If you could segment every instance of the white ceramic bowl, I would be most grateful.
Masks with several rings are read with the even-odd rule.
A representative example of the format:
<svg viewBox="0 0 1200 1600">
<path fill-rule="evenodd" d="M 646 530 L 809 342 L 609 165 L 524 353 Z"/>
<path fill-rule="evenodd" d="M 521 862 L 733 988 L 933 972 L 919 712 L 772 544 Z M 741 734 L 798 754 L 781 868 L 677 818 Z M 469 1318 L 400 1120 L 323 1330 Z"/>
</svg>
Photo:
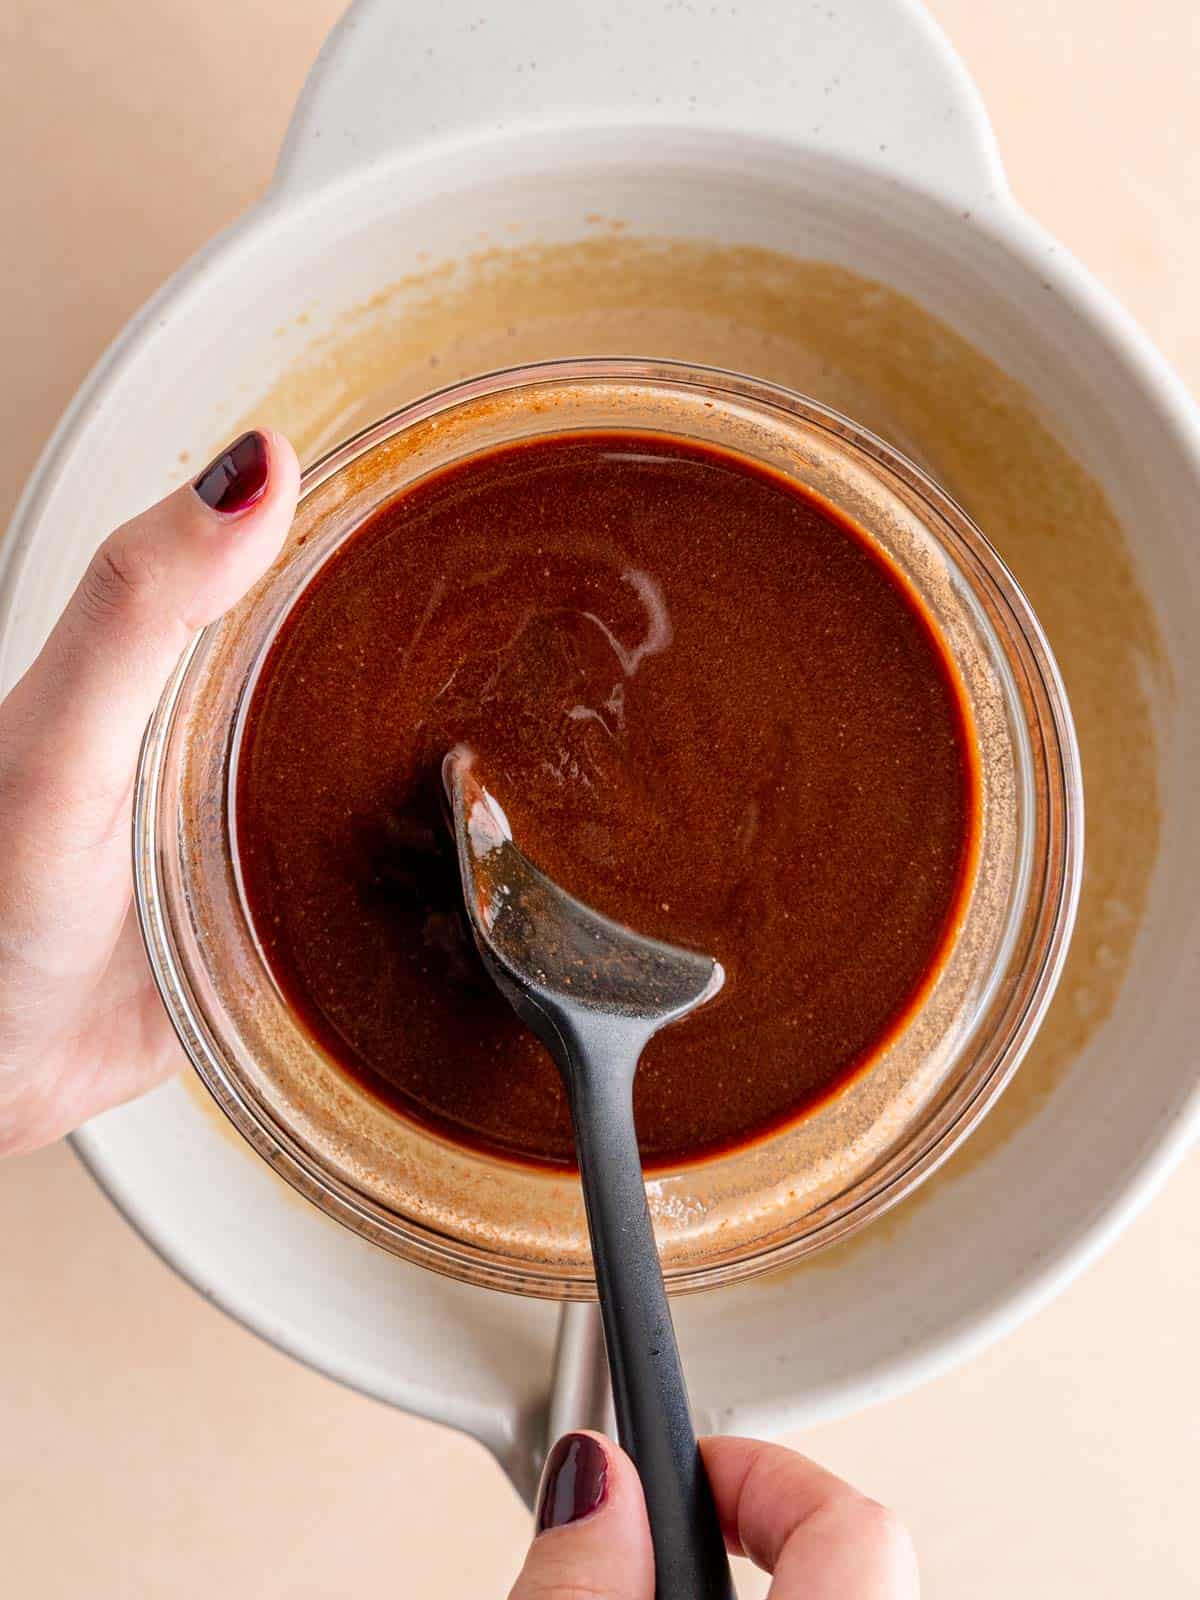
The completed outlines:
<svg viewBox="0 0 1200 1600">
<path fill-rule="evenodd" d="M 296 353 L 274 330 L 360 302 L 428 257 L 455 258 L 518 215 L 547 241 L 580 236 L 588 212 L 623 217 L 630 230 L 740 241 L 851 266 L 930 307 L 1031 391 L 1138 540 L 1138 563 L 1179 685 L 1200 679 L 1200 549 L 1190 527 L 1200 496 L 1200 417 L 1175 378 L 1121 309 L 1011 201 L 978 97 L 932 23 L 905 0 L 832 0 L 818 11 L 762 0 L 749 13 L 635 0 L 586 9 L 551 0 L 505 0 L 479 25 L 477 6 L 449 0 L 430 10 L 362 0 L 330 39 L 299 105 L 272 189 L 256 209 L 188 266 L 135 320 L 86 383 L 42 459 L 3 548 L 0 674 L 7 685 L 35 651 L 99 535 L 165 486 L 183 440 L 221 433 Z M 1115 1008 L 1033 1119 L 920 1210 L 919 1224 L 865 1243 L 835 1269 L 784 1275 L 680 1302 L 679 1326 L 700 1426 L 769 1434 L 858 1406 L 931 1375 L 1010 1328 L 1058 1289 L 1112 1237 L 1185 1147 L 1199 1119 L 1193 1042 L 1200 1032 L 1200 858 L 1190 812 L 1200 782 L 1200 727 L 1166 691 L 1155 691 L 1164 812 L 1160 858 L 1132 967 Z M 75 1142 L 94 1173 L 144 1236 L 205 1293 L 276 1344 L 357 1388 L 477 1434 L 527 1490 L 540 1446 L 555 1326 L 553 1307 L 484 1293 L 422 1273 L 355 1238 L 295 1197 L 177 1083 L 88 1127 Z"/>
</svg>

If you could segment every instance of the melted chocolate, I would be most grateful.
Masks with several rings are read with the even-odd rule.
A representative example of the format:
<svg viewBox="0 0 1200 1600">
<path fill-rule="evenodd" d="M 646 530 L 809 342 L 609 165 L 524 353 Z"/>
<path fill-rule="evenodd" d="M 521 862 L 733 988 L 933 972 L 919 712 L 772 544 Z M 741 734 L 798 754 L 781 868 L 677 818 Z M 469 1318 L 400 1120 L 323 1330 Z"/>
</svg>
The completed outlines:
<svg viewBox="0 0 1200 1600">
<path fill-rule="evenodd" d="M 905 584 L 850 522 L 781 478 L 735 456 L 650 435 L 569 435 L 506 447 L 430 477 L 382 509 L 329 560 L 297 602 L 273 644 L 250 707 L 238 772 L 235 828 L 246 903 L 273 975 L 292 1008 L 330 1056 L 378 1097 L 454 1139 L 537 1162 L 569 1163 L 573 1144 L 557 1070 L 484 976 L 466 932 L 452 844 L 441 817 L 440 761 L 453 744 L 471 745 L 526 854 L 579 897 L 642 932 L 713 954 L 728 974 L 717 1000 L 653 1041 L 638 1073 L 634 1100 L 644 1156 L 665 1165 L 740 1143 L 805 1112 L 859 1071 L 918 1000 L 953 933 L 975 821 L 974 756 L 947 651 Z"/>
</svg>

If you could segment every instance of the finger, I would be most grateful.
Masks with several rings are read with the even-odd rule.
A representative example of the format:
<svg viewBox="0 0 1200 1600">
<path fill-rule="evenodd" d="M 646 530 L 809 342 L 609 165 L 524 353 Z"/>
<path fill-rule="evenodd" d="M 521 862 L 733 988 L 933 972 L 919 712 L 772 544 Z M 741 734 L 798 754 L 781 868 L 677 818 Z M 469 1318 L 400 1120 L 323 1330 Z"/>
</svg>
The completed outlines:
<svg viewBox="0 0 1200 1600">
<path fill-rule="evenodd" d="M 19 771 L 24 792 L 36 792 L 38 812 L 48 824 L 64 823 L 70 844 L 85 843 L 96 830 L 121 824 L 116 812 L 127 797 L 139 742 L 164 683 L 193 632 L 227 610 L 267 568 L 281 547 L 295 509 L 299 472 L 294 450 L 279 434 L 254 432 L 233 443 L 196 479 L 121 527 L 98 550 L 42 652 L 6 702 L 0 720 L 5 772 Z"/>
<path fill-rule="evenodd" d="M 633 1463 L 610 1441 L 591 1433 L 572 1433 L 557 1442 L 548 1459 L 539 1492 L 536 1535 L 509 1600 L 654 1600 L 654 1560 L 641 1486 Z"/>
<path fill-rule="evenodd" d="M 712 1438 L 702 1441 L 702 1451 L 729 1548 L 775 1576 L 770 1593 L 775 1600 L 918 1600 L 919 1582 L 912 1542 L 897 1516 L 803 1456 L 778 1446 L 738 1438 Z"/>
</svg>

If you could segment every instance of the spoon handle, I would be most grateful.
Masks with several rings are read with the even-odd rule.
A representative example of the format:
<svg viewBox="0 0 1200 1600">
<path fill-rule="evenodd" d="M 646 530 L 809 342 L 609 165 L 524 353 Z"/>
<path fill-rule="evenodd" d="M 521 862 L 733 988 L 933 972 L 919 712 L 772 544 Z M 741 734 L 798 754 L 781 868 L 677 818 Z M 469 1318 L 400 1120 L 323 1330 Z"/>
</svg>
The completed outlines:
<svg viewBox="0 0 1200 1600">
<path fill-rule="evenodd" d="M 720 1525 L 694 1432 L 679 1355 L 648 1208 L 632 1108 L 632 1080 L 638 1052 L 613 1039 L 591 1041 L 577 1037 L 572 1041 L 568 1086 L 620 1440 L 638 1468 L 644 1491 L 656 1562 L 656 1600 L 733 1600 L 734 1590 Z"/>
</svg>

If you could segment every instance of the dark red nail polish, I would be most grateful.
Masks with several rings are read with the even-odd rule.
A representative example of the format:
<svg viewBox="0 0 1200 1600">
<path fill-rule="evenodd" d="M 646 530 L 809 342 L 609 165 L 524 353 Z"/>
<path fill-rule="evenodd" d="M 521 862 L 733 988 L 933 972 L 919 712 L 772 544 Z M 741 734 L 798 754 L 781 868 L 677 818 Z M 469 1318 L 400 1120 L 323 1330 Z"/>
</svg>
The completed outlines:
<svg viewBox="0 0 1200 1600">
<path fill-rule="evenodd" d="M 245 511 L 261 498 L 266 488 L 269 470 L 269 452 L 266 437 L 260 431 L 252 431 L 243 435 L 213 460 L 194 481 L 194 490 L 206 505 L 223 515 L 235 515 Z"/>
<path fill-rule="evenodd" d="M 536 1528 L 539 1533 L 574 1522 L 597 1511 L 605 1500 L 608 1486 L 608 1461 L 604 1449 L 589 1435 L 568 1433 L 555 1444 L 546 1462 L 539 1493 Z"/>
</svg>

